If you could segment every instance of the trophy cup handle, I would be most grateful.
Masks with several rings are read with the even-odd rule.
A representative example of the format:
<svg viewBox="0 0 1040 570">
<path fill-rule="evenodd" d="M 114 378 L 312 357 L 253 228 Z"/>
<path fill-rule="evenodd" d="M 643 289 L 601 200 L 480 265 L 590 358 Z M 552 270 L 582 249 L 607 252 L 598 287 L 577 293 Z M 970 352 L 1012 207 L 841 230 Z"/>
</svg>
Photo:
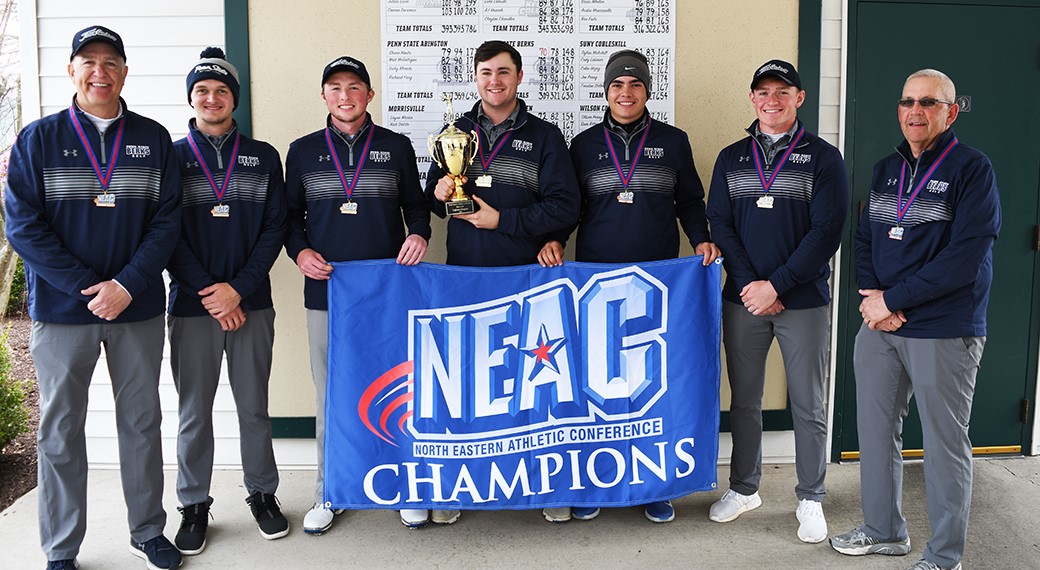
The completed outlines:
<svg viewBox="0 0 1040 570">
<path fill-rule="evenodd" d="M 431 159 L 435 160 L 436 156 L 435 151 L 435 139 L 436 135 L 430 133 L 427 140 L 428 149 Z"/>
</svg>

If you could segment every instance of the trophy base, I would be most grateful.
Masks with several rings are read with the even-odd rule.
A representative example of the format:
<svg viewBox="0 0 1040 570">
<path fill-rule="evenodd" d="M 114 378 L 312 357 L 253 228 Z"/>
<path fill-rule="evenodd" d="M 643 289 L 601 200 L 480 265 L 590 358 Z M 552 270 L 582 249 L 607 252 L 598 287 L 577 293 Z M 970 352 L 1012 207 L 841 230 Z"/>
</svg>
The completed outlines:
<svg viewBox="0 0 1040 570">
<path fill-rule="evenodd" d="M 476 205 L 473 199 L 466 199 L 462 200 L 451 200 L 445 203 L 446 213 L 453 216 L 456 215 L 472 213 L 476 211 Z"/>
</svg>

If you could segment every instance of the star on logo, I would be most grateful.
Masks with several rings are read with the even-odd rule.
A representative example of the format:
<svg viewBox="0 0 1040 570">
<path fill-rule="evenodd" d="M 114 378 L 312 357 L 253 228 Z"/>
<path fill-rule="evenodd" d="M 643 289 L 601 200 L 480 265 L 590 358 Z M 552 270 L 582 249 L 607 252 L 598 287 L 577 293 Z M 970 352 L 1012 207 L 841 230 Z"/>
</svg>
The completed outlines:
<svg viewBox="0 0 1040 570">
<path fill-rule="evenodd" d="M 319 155 L 318 160 L 320 162 L 326 161 L 330 161 L 331 160 L 331 156 L 330 154 L 326 154 L 324 155 Z"/>
<path fill-rule="evenodd" d="M 536 376 L 543 368 L 548 368 L 558 374 L 560 373 L 556 360 L 556 353 L 567 343 L 566 338 L 550 339 L 544 324 L 541 329 L 535 346 L 527 347 L 522 349 L 530 355 L 535 358 L 535 364 L 530 377 Z"/>
<path fill-rule="evenodd" d="M 78 156 L 78 152 L 77 149 L 64 149 L 63 152 L 63 156 L 67 157 L 71 156 L 74 157 Z"/>
</svg>

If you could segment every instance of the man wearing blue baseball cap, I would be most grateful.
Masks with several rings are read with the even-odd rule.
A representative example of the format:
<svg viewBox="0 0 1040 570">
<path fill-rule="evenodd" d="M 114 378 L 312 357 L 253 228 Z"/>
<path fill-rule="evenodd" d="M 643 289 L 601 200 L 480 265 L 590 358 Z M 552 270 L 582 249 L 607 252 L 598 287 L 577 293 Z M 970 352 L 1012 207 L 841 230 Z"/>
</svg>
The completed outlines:
<svg viewBox="0 0 1040 570">
<path fill-rule="evenodd" d="M 92 26 L 74 34 L 68 72 L 77 92 L 69 108 L 31 123 L 22 130 L 13 149 L 5 202 L 8 239 L 25 264 L 33 325 L 30 348 L 36 366 L 40 398 L 38 445 L 39 523 L 42 547 L 48 558 L 48 569 L 74 568 L 86 528 L 87 461 L 84 429 L 90 380 L 103 345 L 113 389 L 122 481 L 130 530 L 130 552 L 147 560 L 149 568 L 171 569 L 181 564 L 181 555 L 163 535 L 165 525 L 158 383 L 163 347 L 165 288 L 162 275 L 180 232 L 180 177 L 168 131 L 156 122 L 129 111 L 120 96 L 128 70 L 122 37 L 104 26 Z"/>
</svg>

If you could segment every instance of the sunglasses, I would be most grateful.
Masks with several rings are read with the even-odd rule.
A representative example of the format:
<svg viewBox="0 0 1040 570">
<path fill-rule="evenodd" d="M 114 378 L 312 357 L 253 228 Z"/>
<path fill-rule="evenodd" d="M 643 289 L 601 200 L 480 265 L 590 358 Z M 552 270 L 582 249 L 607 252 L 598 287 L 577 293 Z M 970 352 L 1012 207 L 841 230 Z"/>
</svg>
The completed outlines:
<svg viewBox="0 0 1040 570">
<path fill-rule="evenodd" d="M 954 104 L 953 102 L 927 97 L 919 99 L 908 98 L 899 99 L 898 106 L 905 108 L 912 108 L 916 102 L 923 108 L 930 108 L 939 103 L 950 105 Z"/>
</svg>

